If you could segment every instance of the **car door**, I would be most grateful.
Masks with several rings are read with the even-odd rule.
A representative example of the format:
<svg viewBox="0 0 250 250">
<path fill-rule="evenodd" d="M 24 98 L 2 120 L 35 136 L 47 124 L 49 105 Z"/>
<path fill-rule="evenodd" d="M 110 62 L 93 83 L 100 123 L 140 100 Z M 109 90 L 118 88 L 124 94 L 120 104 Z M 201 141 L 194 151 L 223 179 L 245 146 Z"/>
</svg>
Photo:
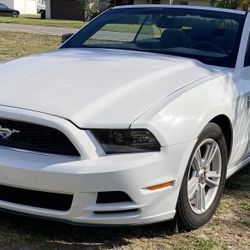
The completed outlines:
<svg viewBox="0 0 250 250">
<path fill-rule="evenodd" d="M 0 15 L 2 16 L 6 16 L 10 15 L 8 11 L 8 7 L 5 5 L 0 3 Z"/>
<path fill-rule="evenodd" d="M 0 16 L 4 16 L 5 12 L 4 11 L 4 5 L 2 4 L 0 4 Z"/>
<path fill-rule="evenodd" d="M 237 99 L 235 107 L 234 124 L 234 132 L 233 136 L 234 140 L 234 147 L 232 151 L 231 161 L 234 165 L 250 157 L 250 15 L 248 14 L 245 27 L 242 38 L 238 59 L 240 62 L 240 69 L 236 71 L 233 76 L 234 86 L 234 90 L 237 94 Z"/>
<path fill-rule="evenodd" d="M 248 32 L 248 40 L 247 47 L 245 55 L 244 64 L 244 66 L 242 70 L 242 78 L 249 89 L 250 87 L 250 29 Z M 250 89 L 247 93 L 246 108 L 247 108 L 246 112 L 248 119 L 250 120 L 250 93 Z M 247 155 L 245 156 L 250 156 L 250 121 L 249 120 L 248 123 L 248 145 L 246 151 Z"/>
</svg>

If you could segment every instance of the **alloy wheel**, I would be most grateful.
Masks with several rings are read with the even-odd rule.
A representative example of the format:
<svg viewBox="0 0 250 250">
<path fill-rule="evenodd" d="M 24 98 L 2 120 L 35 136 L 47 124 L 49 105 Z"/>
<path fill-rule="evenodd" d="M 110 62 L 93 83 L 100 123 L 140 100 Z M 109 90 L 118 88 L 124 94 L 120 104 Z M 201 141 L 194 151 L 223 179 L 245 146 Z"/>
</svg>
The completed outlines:
<svg viewBox="0 0 250 250">
<path fill-rule="evenodd" d="M 187 188 L 189 204 L 193 212 L 197 214 L 202 214 L 207 211 L 213 202 L 216 196 L 220 182 L 221 178 L 222 168 L 222 158 L 220 148 L 215 140 L 209 138 L 202 141 L 196 150 L 191 161 L 188 176 L 188 190 Z"/>
</svg>

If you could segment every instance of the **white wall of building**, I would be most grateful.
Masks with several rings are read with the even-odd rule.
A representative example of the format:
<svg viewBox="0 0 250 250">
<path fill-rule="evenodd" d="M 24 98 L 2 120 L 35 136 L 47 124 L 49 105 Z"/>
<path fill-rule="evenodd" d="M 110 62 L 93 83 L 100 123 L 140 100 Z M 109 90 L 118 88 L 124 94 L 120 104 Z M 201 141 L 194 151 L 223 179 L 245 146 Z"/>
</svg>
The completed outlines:
<svg viewBox="0 0 250 250">
<path fill-rule="evenodd" d="M 14 0 L 1 0 L 0 2 L 4 4 L 10 8 L 14 8 Z"/>
<path fill-rule="evenodd" d="M 21 14 L 37 14 L 37 0 L 14 0 L 14 9 L 15 9 L 19 10 Z"/>
<path fill-rule="evenodd" d="M 0 0 L 0 2 L 6 5 L 10 8 L 16 9 L 16 10 L 20 11 L 21 14 L 37 14 L 37 0 Z"/>
<path fill-rule="evenodd" d="M 50 19 L 51 17 L 51 0 L 45 0 L 46 10 L 45 15 L 46 13 L 46 19 Z"/>
</svg>

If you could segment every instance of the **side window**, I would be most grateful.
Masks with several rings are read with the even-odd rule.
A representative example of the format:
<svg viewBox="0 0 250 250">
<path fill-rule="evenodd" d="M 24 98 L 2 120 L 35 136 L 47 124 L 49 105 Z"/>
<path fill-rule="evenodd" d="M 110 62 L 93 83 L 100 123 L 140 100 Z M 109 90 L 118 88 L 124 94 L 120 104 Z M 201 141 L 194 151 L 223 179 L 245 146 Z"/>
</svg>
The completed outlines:
<svg viewBox="0 0 250 250">
<path fill-rule="evenodd" d="M 0 4 L 0 9 L 7 9 L 7 6 L 3 4 Z"/>
<path fill-rule="evenodd" d="M 244 65 L 246 67 L 250 66 L 250 35 L 249 35 L 247 48 L 246 53 Z"/>
</svg>

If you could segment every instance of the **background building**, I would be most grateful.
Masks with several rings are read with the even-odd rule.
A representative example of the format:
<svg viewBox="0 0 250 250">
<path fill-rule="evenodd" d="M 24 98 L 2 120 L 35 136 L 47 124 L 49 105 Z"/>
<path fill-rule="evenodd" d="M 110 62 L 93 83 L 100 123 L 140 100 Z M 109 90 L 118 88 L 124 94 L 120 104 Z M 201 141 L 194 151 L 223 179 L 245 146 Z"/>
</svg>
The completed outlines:
<svg viewBox="0 0 250 250">
<path fill-rule="evenodd" d="M 83 20 L 83 12 L 81 6 L 81 4 L 79 0 L 46 0 L 46 18 L 51 19 L 49 18 L 57 19 L 76 20 Z"/>
<path fill-rule="evenodd" d="M 83 20 L 83 13 L 80 2 L 79 0 L 46 0 L 46 18 L 64 19 L 79 20 Z M 111 0 L 111 3 L 116 6 L 118 5 L 137 4 L 152 4 L 150 3 L 157 4 L 168 4 L 171 2 L 174 4 L 192 5 L 205 6 L 210 6 L 210 0 Z"/>
<path fill-rule="evenodd" d="M 22 14 L 37 14 L 37 8 L 38 0 L 0 0 L 0 2 L 6 5 L 10 8 L 16 9 L 17 10 Z"/>
</svg>

